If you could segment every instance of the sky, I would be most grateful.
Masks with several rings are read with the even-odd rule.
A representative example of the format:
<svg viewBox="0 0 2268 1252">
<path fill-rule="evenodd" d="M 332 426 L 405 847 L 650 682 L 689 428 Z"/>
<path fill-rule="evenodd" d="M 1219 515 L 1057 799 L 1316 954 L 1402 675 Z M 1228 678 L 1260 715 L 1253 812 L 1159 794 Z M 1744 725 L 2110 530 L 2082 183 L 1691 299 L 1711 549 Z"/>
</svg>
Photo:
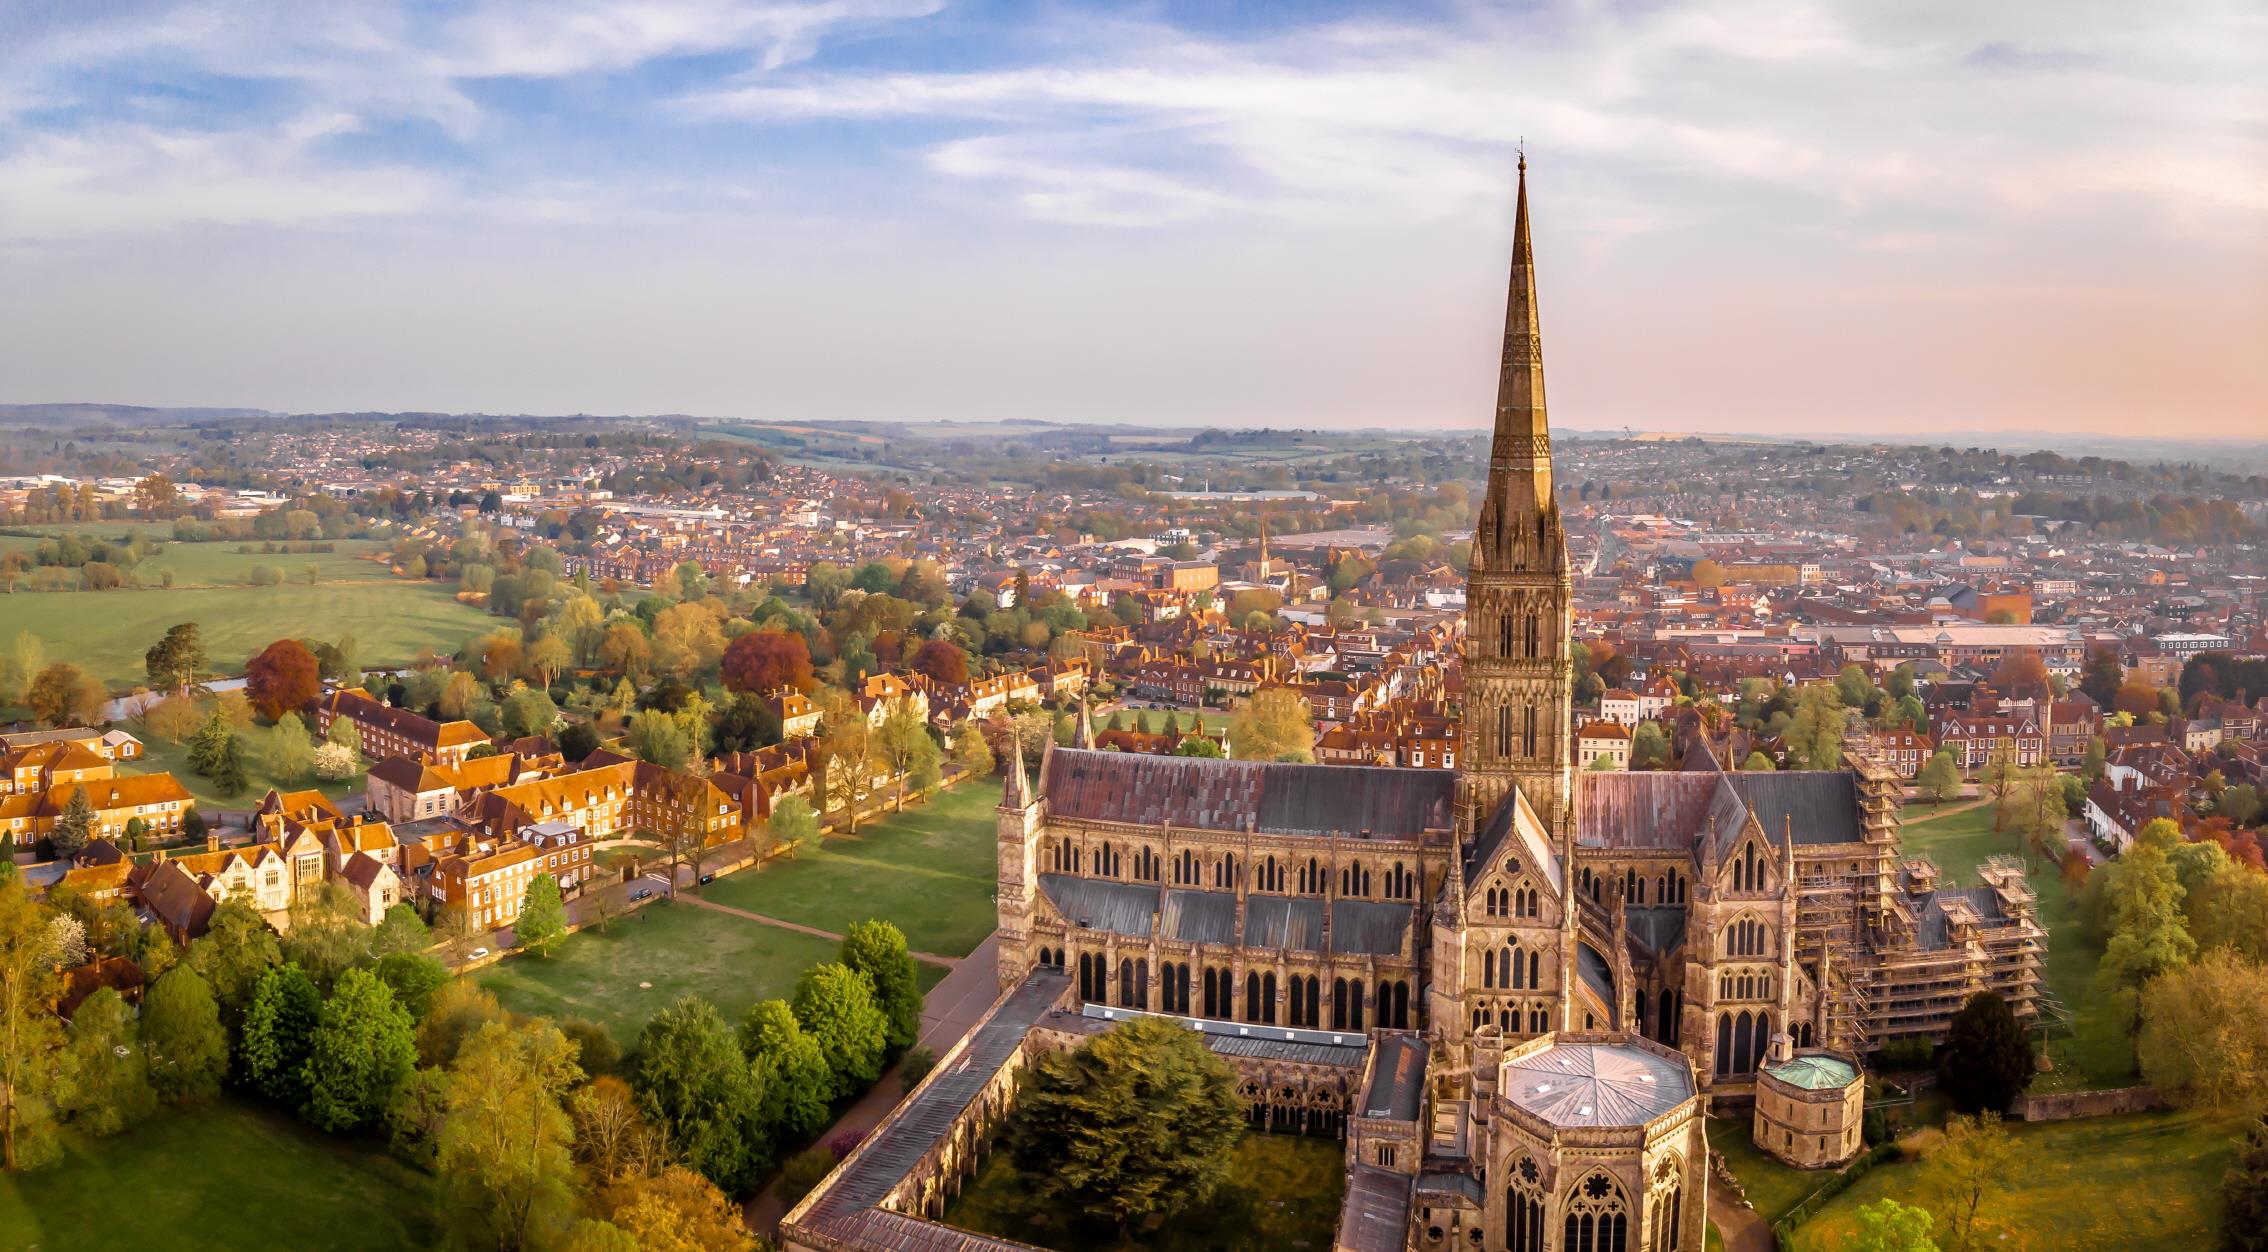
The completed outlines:
<svg viewBox="0 0 2268 1252">
<path fill-rule="evenodd" d="M 2268 438 L 2268 14 L 2258 0 L 2080 0 L 1435 4 L 1198 0 L 1129 5 L 908 0 L 5 0 L 0 3 L 0 401 L 514 413 L 687 413 L 760 419 L 1058 420 L 1425 429 L 1485 426 L 1491 413 L 1518 148 L 1526 147 L 1552 419 L 1569 428 L 1789 432 L 2026 431 Z"/>
</svg>

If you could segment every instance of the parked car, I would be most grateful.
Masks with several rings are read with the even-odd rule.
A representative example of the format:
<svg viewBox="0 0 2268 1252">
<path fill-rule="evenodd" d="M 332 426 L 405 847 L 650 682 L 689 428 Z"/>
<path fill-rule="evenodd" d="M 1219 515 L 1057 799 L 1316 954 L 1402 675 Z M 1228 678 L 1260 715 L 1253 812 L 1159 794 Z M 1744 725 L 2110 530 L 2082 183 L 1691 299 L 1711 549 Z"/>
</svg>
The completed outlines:
<svg viewBox="0 0 2268 1252">
<path fill-rule="evenodd" d="M 470 954 L 470 959 L 475 960 L 483 959 L 490 955 L 490 949 L 483 947 L 476 947 Z"/>
<path fill-rule="evenodd" d="M 652 889 L 648 888 L 640 888 L 633 891 L 630 897 L 632 901 L 642 901 L 652 896 Z"/>
<path fill-rule="evenodd" d="M 718 877 L 713 871 L 702 875 L 699 879 L 699 884 L 706 885 L 711 883 Z"/>
</svg>

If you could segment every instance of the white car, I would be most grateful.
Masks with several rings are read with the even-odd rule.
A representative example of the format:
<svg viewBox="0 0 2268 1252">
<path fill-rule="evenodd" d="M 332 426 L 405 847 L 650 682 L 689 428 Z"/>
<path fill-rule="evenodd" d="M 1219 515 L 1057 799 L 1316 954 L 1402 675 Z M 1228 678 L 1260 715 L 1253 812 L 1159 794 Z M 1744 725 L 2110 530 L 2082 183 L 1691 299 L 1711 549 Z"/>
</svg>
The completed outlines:
<svg viewBox="0 0 2268 1252">
<path fill-rule="evenodd" d="M 471 951 L 469 959 L 476 960 L 482 959 L 490 955 L 490 950 L 485 947 L 478 947 Z"/>
</svg>

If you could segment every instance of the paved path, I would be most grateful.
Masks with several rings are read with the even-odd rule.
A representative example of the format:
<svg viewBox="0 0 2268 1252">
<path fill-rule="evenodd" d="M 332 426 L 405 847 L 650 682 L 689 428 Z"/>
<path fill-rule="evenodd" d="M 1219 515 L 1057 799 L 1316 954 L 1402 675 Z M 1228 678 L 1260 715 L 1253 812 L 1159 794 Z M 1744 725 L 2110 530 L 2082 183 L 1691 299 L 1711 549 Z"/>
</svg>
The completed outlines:
<svg viewBox="0 0 2268 1252">
<path fill-rule="evenodd" d="M 844 938 L 842 934 L 709 901 L 697 894 L 685 894 L 681 892 L 676 898 L 681 902 L 737 916 L 766 925 L 841 942 Z M 961 959 L 911 950 L 910 955 L 916 960 L 952 969 L 961 964 Z"/>
<path fill-rule="evenodd" d="M 1000 993 L 997 971 L 998 938 L 991 935 L 967 957 L 954 962 L 952 970 L 925 998 L 919 1044 L 940 1057 L 969 1033 Z M 904 1099 L 899 1067 L 892 1065 L 868 1091 L 815 1140 L 824 1146 L 847 1132 L 862 1136 L 879 1124 Z M 778 1195 L 775 1182 L 744 1203 L 745 1225 L 767 1238 L 774 1237 L 787 1208 Z"/>
<path fill-rule="evenodd" d="M 1776 1241 L 1767 1223 L 1751 1208 L 1744 1204 L 1735 1202 L 1719 1187 L 1711 1187 L 1708 1200 L 1709 1220 L 1716 1225 L 1726 1252 L 1775 1252 Z"/>
</svg>

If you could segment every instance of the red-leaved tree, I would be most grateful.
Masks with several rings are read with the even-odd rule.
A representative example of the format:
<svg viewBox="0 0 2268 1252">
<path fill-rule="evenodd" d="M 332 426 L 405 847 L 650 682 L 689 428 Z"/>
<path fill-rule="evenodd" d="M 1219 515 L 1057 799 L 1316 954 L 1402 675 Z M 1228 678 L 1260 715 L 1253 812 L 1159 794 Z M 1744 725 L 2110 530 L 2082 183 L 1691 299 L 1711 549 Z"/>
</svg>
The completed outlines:
<svg viewBox="0 0 2268 1252">
<path fill-rule="evenodd" d="M 286 638 L 274 642 L 248 662 L 246 667 L 247 697 L 260 713 L 272 720 L 287 712 L 302 708 L 313 702 L 320 689 L 320 669 L 316 656 L 298 640 Z"/>
<path fill-rule="evenodd" d="M 966 684 L 968 677 L 967 655 L 949 640 L 932 639 L 925 642 L 914 656 L 911 668 L 942 684 L 957 685 Z"/>
<path fill-rule="evenodd" d="M 807 692 L 815 687 L 813 668 L 807 644 L 801 635 L 792 632 L 759 630 L 743 634 L 733 640 L 724 652 L 721 665 L 724 682 L 728 688 L 737 692 L 769 693 L 785 687 Z"/>
</svg>

